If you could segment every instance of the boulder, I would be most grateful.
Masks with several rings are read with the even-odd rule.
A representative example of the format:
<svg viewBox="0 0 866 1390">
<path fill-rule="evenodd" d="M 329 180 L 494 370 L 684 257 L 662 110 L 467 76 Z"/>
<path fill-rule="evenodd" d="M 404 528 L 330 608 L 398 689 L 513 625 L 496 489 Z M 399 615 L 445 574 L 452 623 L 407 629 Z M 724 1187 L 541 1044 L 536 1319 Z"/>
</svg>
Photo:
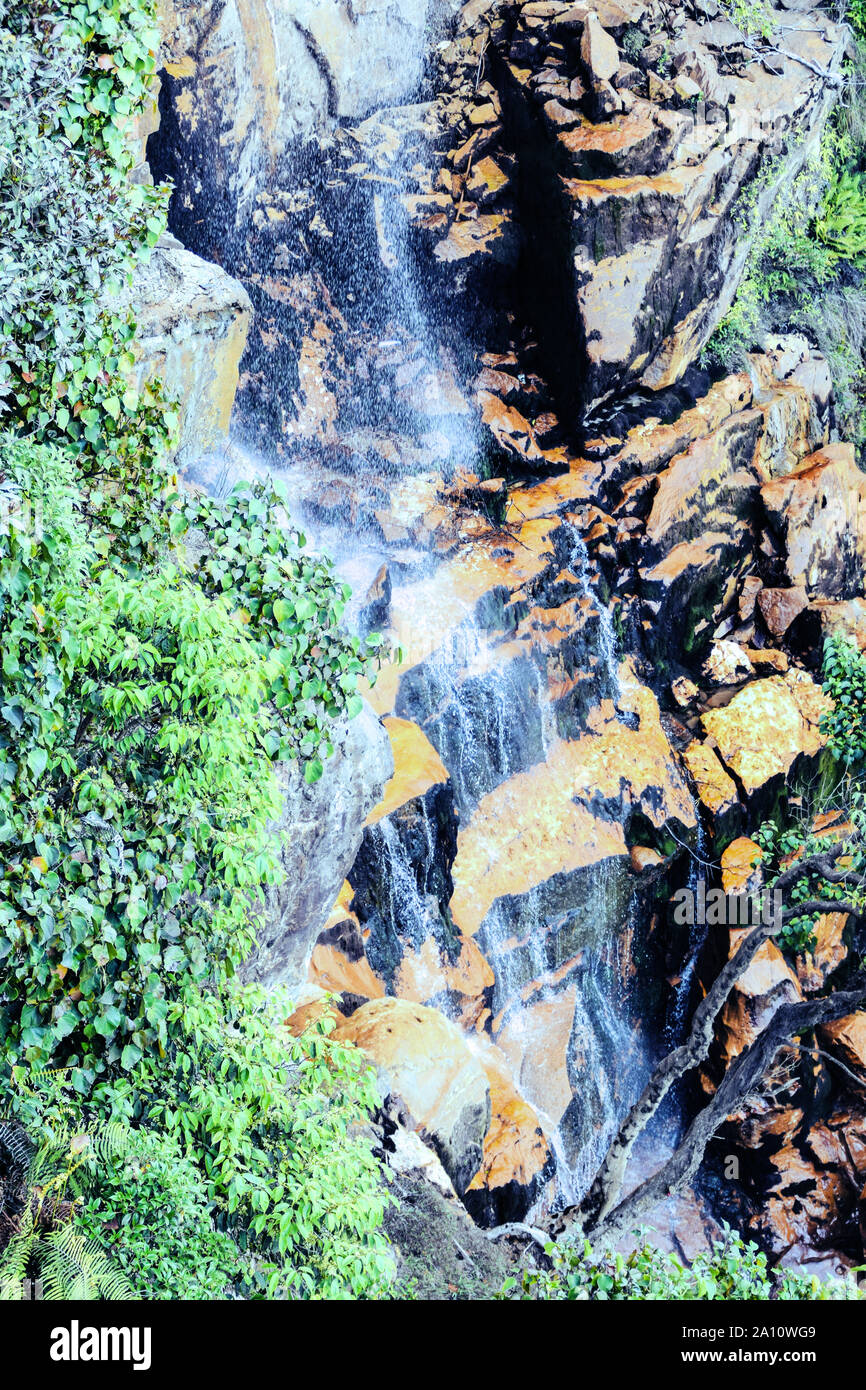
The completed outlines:
<svg viewBox="0 0 866 1390">
<path fill-rule="evenodd" d="M 821 716 L 831 703 L 810 676 L 799 670 L 792 670 L 783 675 L 776 675 L 750 682 L 723 708 L 709 711 L 702 716 L 703 728 L 714 740 L 724 764 L 739 781 L 746 795 L 750 796 L 773 781 L 787 776 L 799 758 L 816 756 L 827 742 L 819 727 Z"/>
<path fill-rule="evenodd" d="M 490 1124 L 490 1090 L 487 1077 L 460 1030 L 435 1009 L 387 997 L 366 1003 L 334 1031 L 334 1038 L 357 1045 L 367 1056 L 376 1070 L 382 1095 L 404 1106 L 408 1125 L 435 1151 L 458 1194 L 462 1196 L 482 1163 L 484 1139 Z"/>
<path fill-rule="evenodd" d="M 732 841 L 723 852 L 721 857 L 722 885 L 726 894 L 751 893 L 759 891 L 762 881 L 761 867 L 763 856 L 761 849 L 754 841 L 747 837 L 741 836 Z"/>
<path fill-rule="evenodd" d="M 709 654 L 704 663 L 703 673 L 712 684 L 723 686 L 733 685 L 741 682 L 754 673 L 753 665 L 745 650 L 735 642 L 727 640 L 721 640 L 713 643 Z"/>
<path fill-rule="evenodd" d="M 831 444 L 808 456 L 787 476 L 774 479 L 762 487 L 761 495 L 771 523 L 785 550 L 785 568 L 792 585 L 811 598 L 840 600 L 860 597 L 866 575 L 866 479 L 856 464 L 853 444 Z"/>
<path fill-rule="evenodd" d="M 683 753 L 683 760 L 693 781 L 700 801 L 713 817 L 717 825 L 727 823 L 728 819 L 740 806 L 735 782 L 725 770 L 716 753 L 708 744 L 694 739 Z"/>
<path fill-rule="evenodd" d="M 283 881 L 268 890 L 257 930 L 258 946 L 242 968 L 245 978 L 269 983 L 305 980 L 313 945 L 324 924 L 361 844 L 365 817 L 380 798 L 394 766 L 387 734 L 368 705 L 360 714 L 333 732 L 334 753 L 325 763 L 322 777 L 312 785 L 307 784 L 296 763 L 279 765 L 278 772 L 284 796 L 284 811 L 275 829 L 281 845 Z"/>
<path fill-rule="evenodd" d="M 757 597 L 757 604 L 768 630 L 772 636 L 779 638 L 783 636 L 794 621 L 808 606 L 808 597 L 805 589 L 802 585 L 786 588 L 762 588 Z"/>
<path fill-rule="evenodd" d="M 817 1031 L 823 1045 L 837 1057 L 862 1083 L 866 1083 L 866 1011 L 860 1011 L 854 1014 L 824 1025 Z"/>
<path fill-rule="evenodd" d="M 620 63 L 619 51 L 615 41 L 602 26 L 596 13 L 591 11 L 585 20 L 580 49 L 582 60 L 591 78 L 599 82 L 609 82 L 617 73 Z"/>
<path fill-rule="evenodd" d="M 252 305 L 244 287 L 220 267 L 201 259 L 167 236 L 154 249 L 149 260 L 136 267 L 131 285 L 119 295 L 118 307 L 132 307 L 137 323 L 135 385 L 156 377 L 165 384 L 167 398 L 179 401 L 179 441 L 176 455 L 179 471 L 218 447 L 227 434 L 238 381 L 238 371 L 252 316 Z"/>
</svg>

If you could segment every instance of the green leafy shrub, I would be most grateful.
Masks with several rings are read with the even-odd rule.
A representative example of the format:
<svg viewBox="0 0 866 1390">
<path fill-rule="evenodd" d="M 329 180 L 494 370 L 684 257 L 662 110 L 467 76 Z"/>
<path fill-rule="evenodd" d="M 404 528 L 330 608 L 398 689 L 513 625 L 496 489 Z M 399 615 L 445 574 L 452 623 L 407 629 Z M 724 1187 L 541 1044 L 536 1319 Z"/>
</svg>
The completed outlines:
<svg viewBox="0 0 866 1390">
<path fill-rule="evenodd" d="M 354 717 L 361 709 L 358 681 L 382 650 L 382 639 L 375 633 L 363 639 L 347 632 L 341 621 L 350 590 L 336 579 L 331 563 L 306 551 L 306 538 L 289 524 L 285 485 L 272 478 L 266 482 L 240 486 L 225 500 L 188 498 L 172 518 L 172 529 L 177 535 L 192 526 L 200 546 L 194 574 L 208 596 L 221 596 L 240 614 L 258 651 L 273 656 L 268 694 L 278 715 L 265 739 L 270 752 L 280 759 L 301 757 L 308 783 L 320 778 L 324 760 L 333 751 L 329 733 L 335 719 Z"/>
<path fill-rule="evenodd" d="M 7 455 L 8 475 L 28 516 L 43 515 L 41 530 L 20 529 L 14 516 L 0 542 L 0 628 L 3 638 L 3 704 L 0 708 L 0 837 L 7 847 L 0 889 L 0 957 L 4 978 L 0 1033 L 10 1063 L 74 1063 L 86 1082 L 110 1065 L 134 1066 L 146 1052 L 167 1046 L 167 1000 L 178 977 L 200 978 L 234 968 L 253 945 L 248 897 L 277 876 L 267 824 L 280 805 L 273 765 L 264 744 L 261 712 L 269 686 L 268 667 L 224 598 L 211 599 L 171 567 L 129 581 L 94 557 L 73 515 L 71 462 L 58 451 L 13 445 Z"/>
<path fill-rule="evenodd" d="M 361 1125 L 378 1101 L 371 1072 L 361 1053 L 328 1037 L 334 1022 L 325 1022 L 294 1039 L 283 1026 L 292 1004 L 284 992 L 234 984 L 219 995 L 190 990 L 178 1005 L 178 1041 L 168 1067 L 151 1068 L 151 1094 L 142 1107 L 148 1123 L 176 1136 L 204 1171 L 212 1199 L 226 1210 L 226 1219 L 241 1248 L 254 1255 L 253 1288 L 273 1296 L 371 1297 L 385 1290 L 394 1270 L 381 1224 L 385 1195 L 370 1145 Z M 113 1104 L 121 1104 L 123 1087 L 114 1090 Z"/>
<path fill-rule="evenodd" d="M 0 354 L 7 409 L 41 431 L 52 428 L 85 446 L 99 448 L 128 384 L 117 375 L 117 360 L 132 335 L 127 316 L 111 312 L 107 294 L 120 287 L 142 253 L 155 243 L 165 224 L 166 191 L 130 182 L 130 126 L 152 83 L 159 37 L 150 0 L 82 0 L 75 4 L 6 0 L 0 6 L 0 80 L 5 108 L 0 137 Z"/>
<path fill-rule="evenodd" d="M 147 1297 L 378 1295 L 393 1270 L 380 1224 L 384 1199 L 364 1123 L 376 1098 L 361 1055 L 318 1034 L 294 1042 L 283 1025 L 290 1003 L 232 982 L 251 945 L 263 892 L 277 877 L 277 848 L 269 823 L 281 808 L 274 759 L 294 756 L 314 782 L 331 747 L 330 725 L 360 708 L 357 686 L 377 645 L 351 636 L 340 623 L 348 594 L 325 559 L 307 553 L 276 488 L 257 485 L 220 504 L 179 494 L 168 449 L 178 419 L 157 383 L 133 389 L 135 325 L 114 295 L 164 227 L 165 193 L 129 182 L 134 124 L 150 91 L 157 38 L 152 0 L 0 1 L 0 359 L 0 645 L 0 1082 L 49 1070 L 48 1093 L 68 1068 L 60 1100 L 16 1086 L 16 1115 L 39 1150 L 47 1130 L 73 1124 L 80 1139 L 69 1209 L 50 1231 L 18 1222 L 10 1257 L 16 1276 L 41 1244 L 51 1289 L 89 1297 L 131 1286 Z M 100 1152 L 89 1141 L 119 1124 L 123 1141 L 116 1154 Z"/>
<path fill-rule="evenodd" d="M 224 1298 L 243 1281 L 249 1264 L 229 1232 L 217 1229 L 214 1219 L 215 1209 L 196 1160 L 183 1152 L 176 1137 L 150 1129 L 131 1130 L 128 1151 L 118 1160 L 102 1167 L 92 1194 L 82 1204 L 75 1218 L 78 1229 L 92 1242 L 101 1246 L 142 1299 L 212 1300 Z"/>
<path fill-rule="evenodd" d="M 768 0 L 724 0 L 723 8 L 727 11 L 732 22 L 747 35 L 758 34 L 765 38 L 772 37 L 776 27 L 776 19 Z"/>
<path fill-rule="evenodd" d="M 711 1252 L 699 1254 L 689 1266 L 645 1240 L 628 1255 L 593 1251 L 590 1241 L 562 1242 L 547 1248 L 553 1264 L 552 1271 L 525 1270 L 519 1279 L 511 1277 L 503 1287 L 502 1297 L 525 1300 L 585 1301 L 666 1300 L 684 1301 L 703 1300 L 846 1300 L 860 1297 L 854 1282 L 823 1281 L 794 1270 L 776 1271 L 770 1269 L 766 1257 L 753 1243 L 746 1243 L 726 1226 L 723 1236 L 715 1241 Z"/>
<path fill-rule="evenodd" d="M 866 757 L 866 659 L 851 640 L 842 635 L 832 634 L 825 641 L 823 663 L 823 689 L 833 702 L 833 709 L 824 715 L 821 722 L 821 730 L 828 738 L 830 747 L 835 756 L 847 766 L 861 765 Z"/>
</svg>

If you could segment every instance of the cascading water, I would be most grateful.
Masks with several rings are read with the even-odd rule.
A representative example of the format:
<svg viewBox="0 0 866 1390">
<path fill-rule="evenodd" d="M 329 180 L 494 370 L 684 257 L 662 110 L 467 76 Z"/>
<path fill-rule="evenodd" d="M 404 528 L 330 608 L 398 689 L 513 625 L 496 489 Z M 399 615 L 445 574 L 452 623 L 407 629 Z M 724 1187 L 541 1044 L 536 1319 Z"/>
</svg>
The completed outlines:
<svg viewBox="0 0 866 1390">
<path fill-rule="evenodd" d="M 690 925 L 687 946 L 682 970 L 678 981 L 674 988 L 666 1029 L 666 1037 L 671 1046 L 676 1046 L 683 1041 L 690 1014 L 695 977 L 702 951 L 706 941 L 708 928 L 706 922 L 696 921 Z M 698 807 L 697 809 L 698 832 L 694 850 L 691 854 L 691 859 L 688 880 L 686 887 L 693 900 L 697 893 L 698 883 L 705 875 L 708 865 L 707 855 L 708 849 L 707 836 Z"/>
<path fill-rule="evenodd" d="M 521 612 L 531 605 L 531 594 L 508 607 L 493 576 L 489 588 L 462 594 L 437 547 L 401 535 L 400 499 L 416 487 L 435 501 L 436 487 L 459 472 L 484 479 L 486 463 L 476 412 L 467 399 L 462 365 L 474 355 L 440 307 L 430 271 L 419 258 L 408 209 L 415 172 L 437 135 L 434 103 L 420 103 L 372 114 L 362 123 L 374 170 L 365 207 L 358 195 L 349 215 L 330 219 L 327 267 L 340 277 L 346 323 L 345 368 L 355 388 L 344 403 L 347 428 L 335 438 L 333 424 L 314 448 L 298 422 L 284 426 L 279 455 L 267 459 L 287 480 L 294 515 L 316 547 L 328 551 L 362 603 L 364 591 L 382 569 L 396 578 L 389 616 L 398 641 L 410 639 L 411 657 L 400 670 L 393 714 L 418 723 L 446 767 L 461 828 L 473 825 L 479 808 L 512 780 L 549 764 L 567 736 L 547 677 L 548 652 L 518 632 Z M 630 949 L 633 906 L 619 870 L 602 856 L 584 882 L 533 886 L 520 895 L 502 895 L 490 909 L 476 939 L 494 971 L 493 1025 L 536 1047 L 532 1006 L 556 1006 L 565 991 L 573 1006 L 564 1052 L 572 1098 L 564 1115 L 545 1117 L 548 1140 L 557 1162 L 559 1201 L 581 1195 L 646 1067 L 629 1012 L 628 973 L 621 955 Z M 460 944 L 449 910 L 451 861 L 442 872 L 441 832 L 423 803 L 409 826 L 389 814 L 368 828 L 353 885 L 370 961 L 391 989 L 401 942 L 417 950 L 432 936 L 447 960 Z M 593 706 L 619 704 L 621 690 L 616 638 L 610 614 L 593 587 L 590 559 L 578 521 L 558 521 L 562 589 L 580 615 Z M 205 462 L 197 480 L 222 493 L 238 478 L 265 469 L 254 448 L 234 444 L 227 456 Z M 487 866 L 507 862 L 511 851 L 494 818 L 482 846 Z M 336 487 L 352 522 L 334 521 L 322 505 L 322 494 Z M 449 1009 L 445 979 L 429 987 L 440 1008 Z M 309 186 L 326 197 L 327 178 L 311 168 Z M 544 1105 L 529 1087 L 522 1090 L 543 1116 Z M 580 710 L 566 727 L 581 730 Z M 495 533 L 488 553 L 494 563 L 497 550 Z"/>
</svg>

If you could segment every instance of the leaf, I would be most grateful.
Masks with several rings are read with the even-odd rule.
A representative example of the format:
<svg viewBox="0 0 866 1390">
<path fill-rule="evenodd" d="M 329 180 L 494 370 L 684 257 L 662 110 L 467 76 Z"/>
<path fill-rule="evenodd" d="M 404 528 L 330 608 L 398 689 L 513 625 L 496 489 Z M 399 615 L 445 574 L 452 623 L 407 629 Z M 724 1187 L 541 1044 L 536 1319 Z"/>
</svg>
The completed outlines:
<svg viewBox="0 0 866 1390">
<path fill-rule="evenodd" d="M 124 1069 L 128 1071 L 133 1069 L 141 1059 L 143 1055 L 141 1049 L 132 1043 L 128 1043 L 124 1047 L 121 1054 L 121 1064 Z"/>
<path fill-rule="evenodd" d="M 35 778 L 41 778 L 48 764 L 48 754 L 45 749 L 37 746 L 32 748 L 27 752 L 26 759 L 28 765 Z"/>
</svg>

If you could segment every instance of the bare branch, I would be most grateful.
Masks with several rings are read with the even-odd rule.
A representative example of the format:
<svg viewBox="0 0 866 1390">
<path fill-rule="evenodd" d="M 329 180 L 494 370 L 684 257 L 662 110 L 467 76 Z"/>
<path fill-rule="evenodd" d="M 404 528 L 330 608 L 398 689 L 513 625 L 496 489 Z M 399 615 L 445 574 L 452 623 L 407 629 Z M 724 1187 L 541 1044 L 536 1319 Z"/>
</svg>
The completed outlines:
<svg viewBox="0 0 866 1390">
<path fill-rule="evenodd" d="M 587 1230 L 603 1224 L 621 1194 L 629 1158 L 635 1143 L 657 1111 L 674 1083 L 705 1059 L 712 1042 L 716 1019 L 737 980 L 746 970 L 765 941 L 776 932 L 773 920 L 756 926 L 742 941 L 737 950 L 724 966 L 696 1010 L 688 1039 L 664 1058 L 654 1070 L 638 1100 L 626 1116 L 610 1146 L 594 1182 L 578 1208 L 569 1208 L 557 1218 L 555 1229 L 560 1230 L 578 1220 Z M 839 842 L 827 850 L 795 861 L 774 881 L 773 890 L 784 892 L 805 876 L 812 874 L 824 876 L 835 871 L 834 864 L 850 847 L 844 842 Z M 832 910 L 848 911 L 858 916 L 859 909 L 852 904 L 835 903 Z M 809 908 L 802 903 L 793 915 L 801 915 Z"/>
<path fill-rule="evenodd" d="M 737 1111 L 768 1069 L 776 1053 L 792 1039 L 818 1026 L 855 1012 L 866 999 L 866 973 L 861 973 L 849 988 L 824 998 L 782 1006 L 756 1040 L 733 1060 L 710 1103 L 697 1115 L 671 1158 L 650 1178 L 641 1184 L 602 1219 L 592 1222 L 587 1229 L 606 1238 L 622 1234 L 633 1228 L 641 1216 L 662 1200 L 686 1186 L 698 1169 L 709 1141 L 728 1117 Z M 579 1220 L 579 1210 L 572 1209 Z"/>
</svg>

